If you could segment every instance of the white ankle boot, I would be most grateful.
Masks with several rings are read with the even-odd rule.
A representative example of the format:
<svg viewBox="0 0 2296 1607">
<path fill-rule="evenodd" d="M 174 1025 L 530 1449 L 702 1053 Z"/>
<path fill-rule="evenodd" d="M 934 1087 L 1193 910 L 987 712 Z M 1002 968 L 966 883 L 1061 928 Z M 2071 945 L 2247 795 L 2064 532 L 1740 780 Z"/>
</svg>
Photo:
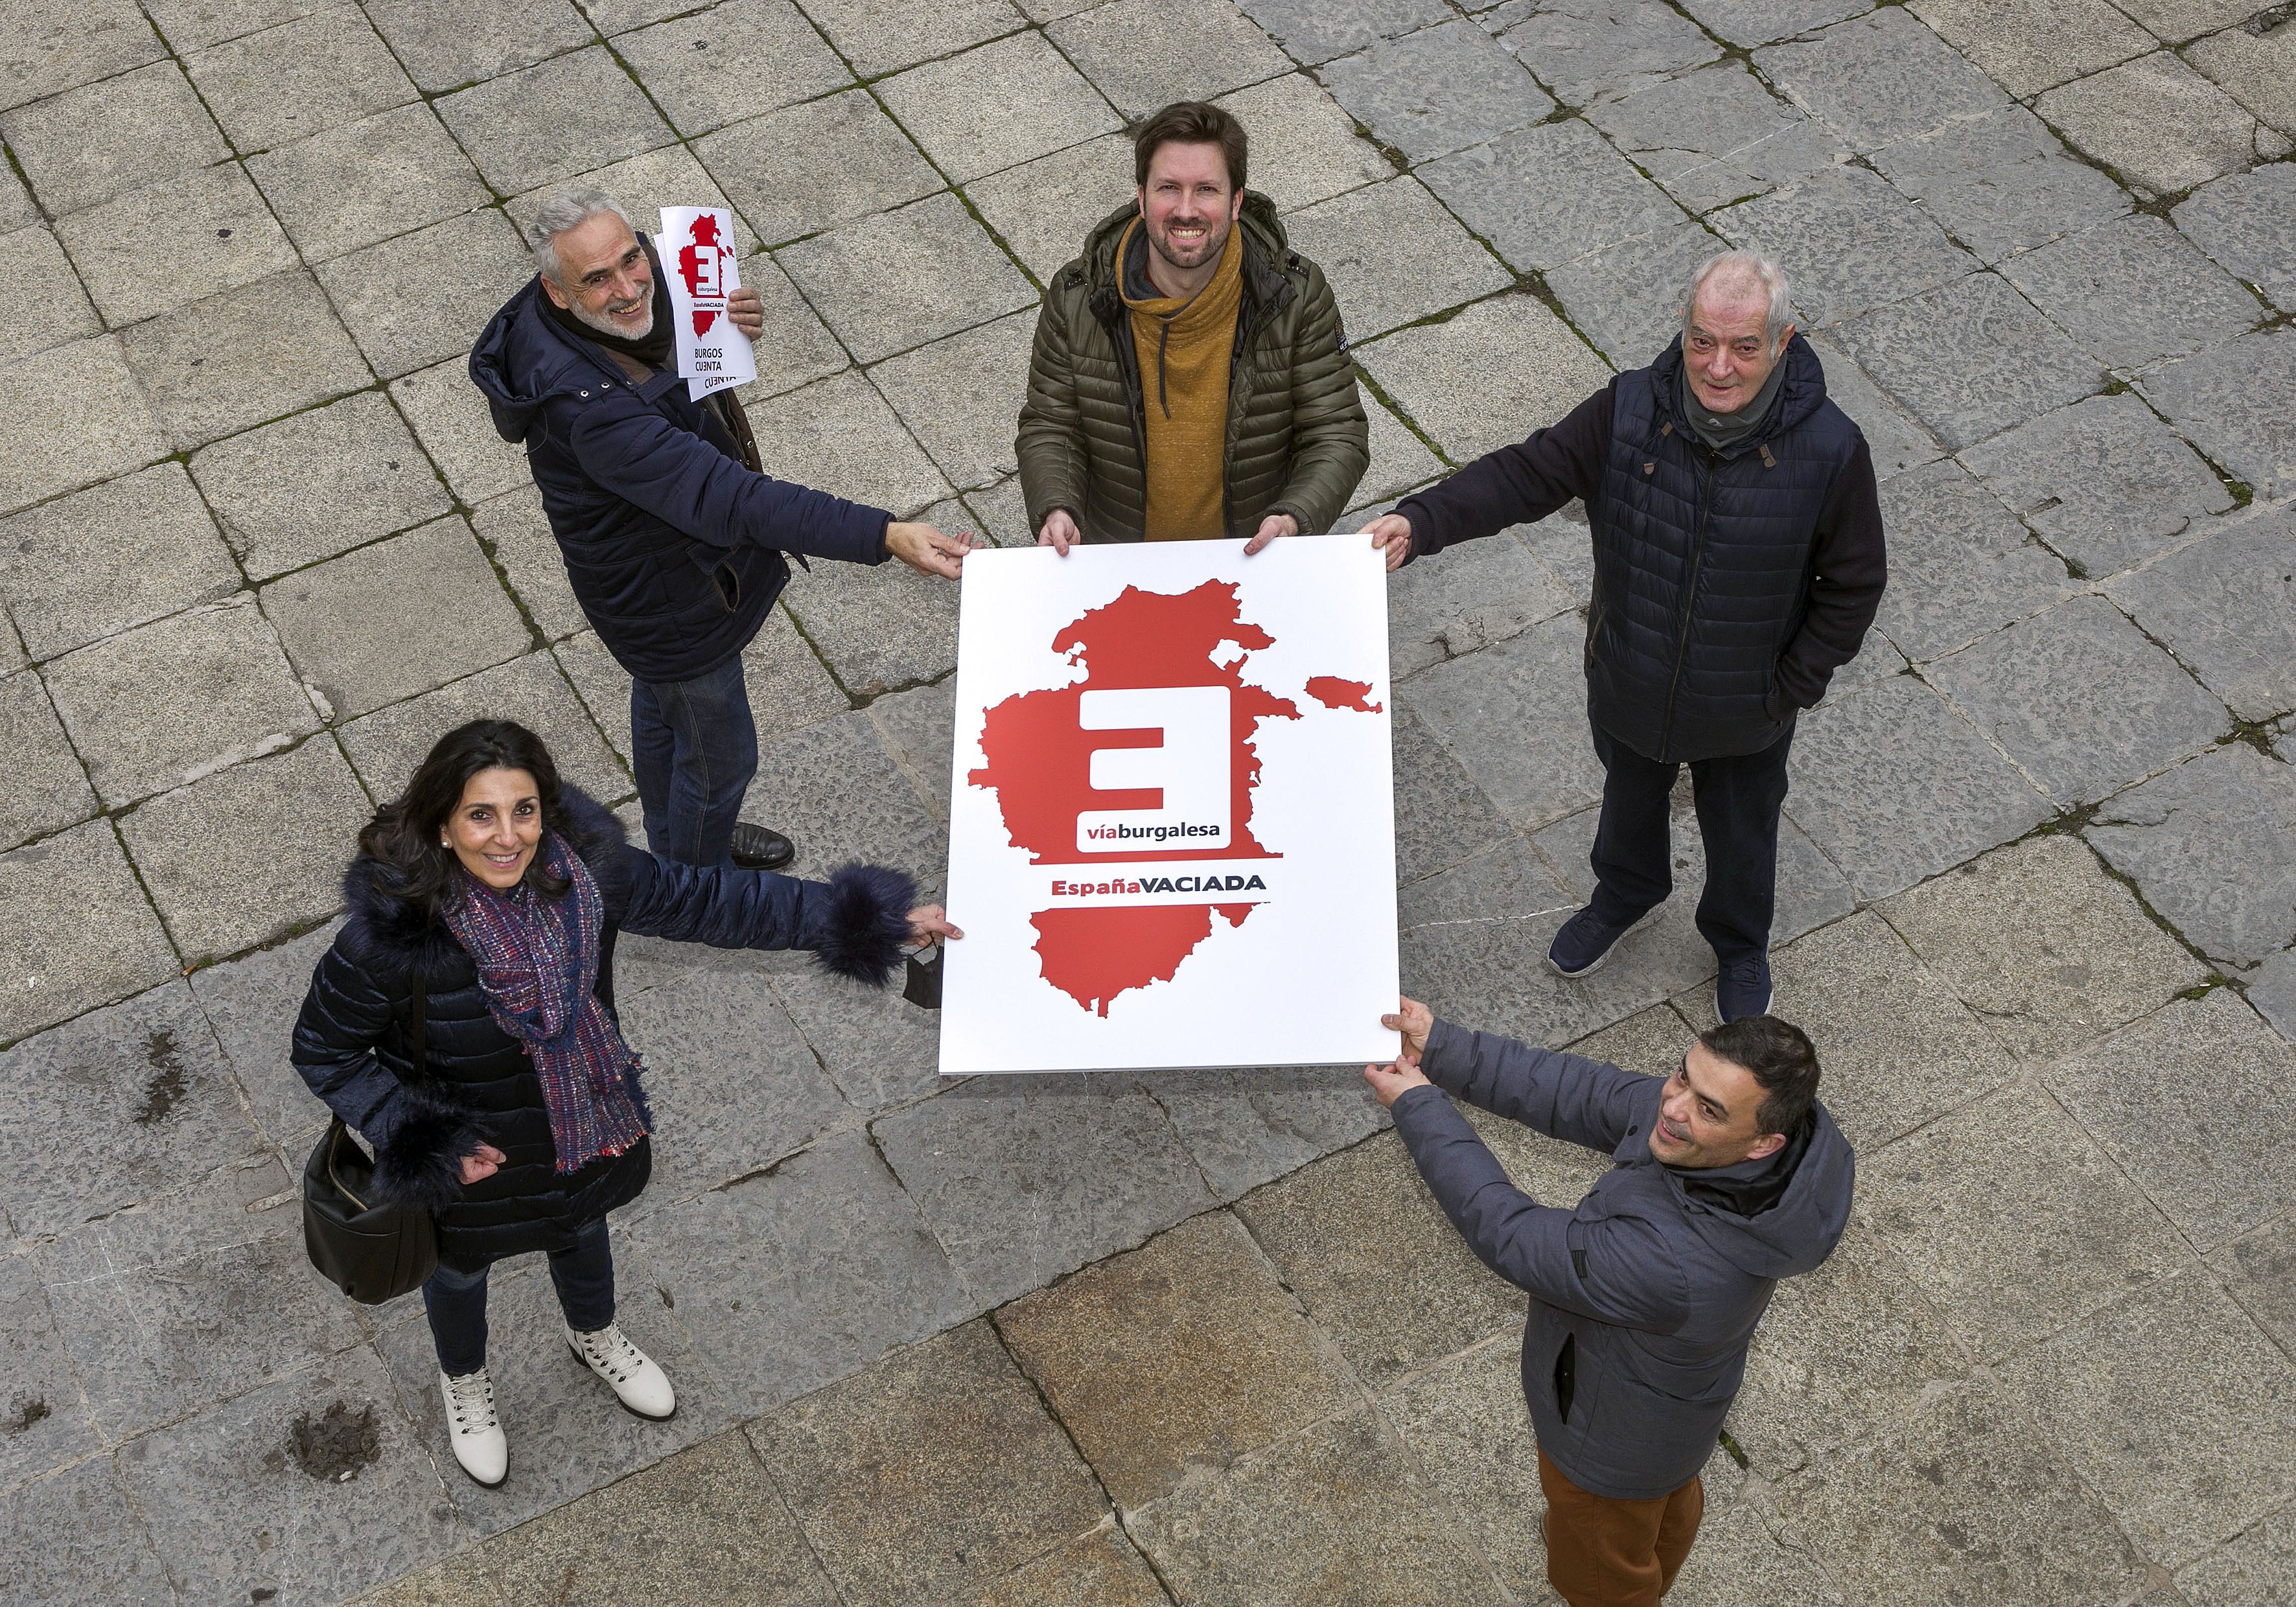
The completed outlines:
<svg viewBox="0 0 2296 1607">
<path fill-rule="evenodd" d="M 491 1380 L 483 1367 L 473 1373 L 457 1377 L 440 1373 L 440 1385 L 453 1454 L 464 1473 L 487 1488 L 499 1486 L 506 1477 L 507 1444 L 496 1406 Z"/>
<path fill-rule="evenodd" d="M 611 1385 L 623 1406 L 636 1415 L 653 1420 L 668 1419 L 676 1410 L 675 1392 L 661 1368 L 623 1335 L 617 1324 L 586 1333 L 567 1328 L 570 1344 L 579 1359 Z"/>
</svg>

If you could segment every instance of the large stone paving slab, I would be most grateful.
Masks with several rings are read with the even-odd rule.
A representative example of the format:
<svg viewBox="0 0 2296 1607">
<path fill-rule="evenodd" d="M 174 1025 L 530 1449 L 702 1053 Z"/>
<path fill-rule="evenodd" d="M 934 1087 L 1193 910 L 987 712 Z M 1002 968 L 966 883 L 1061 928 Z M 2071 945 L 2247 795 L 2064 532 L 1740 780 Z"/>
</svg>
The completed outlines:
<svg viewBox="0 0 2296 1607">
<path fill-rule="evenodd" d="M 1470 235 L 1416 178 L 1403 176 L 1348 192 L 1293 215 L 1287 225 L 1292 244 L 1323 267 L 1352 338 L 1365 339 L 1438 311 L 1513 286 L 1513 275 Z"/>
<path fill-rule="evenodd" d="M 273 276 L 184 307 L 127 330 L 120 338 L 127 365 L 151 398 L 160 421 L 176 446 L 189 448 L 365 386 L 372 374 L 313 276 L 295 271 Z"/>
<path fill-rule="evenodd" d="M 123 358 L 117 338 L 102 336 L 56 347 L 10 365 L 0 383 L 0 508 L 11 511 L 152 463 L 168 449 L 157 419 Z"/>
<path fill-rule="evenodd" d="M 427 103 L 401 107 L 250 157 L 247 168 L 306 260 L 316 262 L 487 204 L 493 197 L 471 161 Z"/>
<path fill-rule="evenodd" d="M 959 1599 L 961 1607 L 1168 1607 L 1169 1600 L 1156 1575 L 1111 1519 L 1098 1528 Z"/>
<path fill-rule="evenodd" d="M 957 55 L 912 68 L 877 86 L 887 108 L 953 181 L 962 183 L 1119 129 L 1122 121 L 1106 100 L 1041 33 L 1024 30 Z"/>
<path fill-rule="evenodd" d="M 2064 562 L 2034 538 L 1997 496 L 1950 459 L 1897 475 L 1882 488 L 1881 502 L 1890 547 L 1890 581 L 1876 617 L 1876 627 L 1915 664 L 1939 660 L 2017 619 L 2031 616 L 2063 598 L 2073 587 Z"/>
<path fill-rule="evenodd" d="M 1395 170 L 1384 154 L 1357 134 L 1353 119 L 1319 84 L 1303 73 L 1292 73 L 1228 93 L 1217 102 L 1244 124 L 1249 138 L 1249 185 L 1273 199 L 1280 211 L 1290 212 L 1357 186 L 1389 177 Z"/>
<path fill-rule="evenodd" d="M 2296 489 L 2296 413 L 2289 404 L 2296 393 L 2296 335 L 2284 326 L 2243 335 L 2224 346 L 2164 367 L 2144 379 L 2140 390 L 2184 433 L 2235 479 L 2249 483 L 2259 496 L 2281 497 Z"/>
<path fill-rule="evenodd" d="M 236 164 L 226 163 L 121 196 L 97 208 L 59 220 L 57 236 L 75 260 L 98 311 L 115 328 L 295 266 L 294 252 L 245 173 Z M 178 252 L 185 234 L 201 239 L 201 247 L 187 266 Z"/>
<path fill-rule="evenodd" d="M 31 656 L 42 660 L 189 606 L 226 595 L 241 583 L 229 554 L 181 463 L 168 463 L 66 496 L 0 523 L 0 592 Z"/>
<path fill-rule="evenodd" d="M 445 96 L 434 103 L 436 111 L 489 183 L 501 193 L 517 193 L 669 143 L 673 135 L 643 90 L 604 49 L 592 47 Z"/>
<path fill-rule="evenodd" d="M 1685 218 L 1645 234 L 1628 237 L 1549 272 L 1547 284 L 1580 333 L 1621 370 L 1653 360 L 1677 337 L 1688 290 L 1701 265 L 1727 244 L 1697 220 Z"/>
<path fill-rule="evenodd" d="M 770 1603 L 792 1607 L 835 1607 L 838 1598 L 781 1496 L 740 1431 L 730 1430 L 619 1482 L 585 1496 L 493 1541 L 484 1557 L 512 1600 L 597 1607 L 642 1599 L 660 1603 Z"/>
<path fill-rule="evenodd" d="M 44 229 L 25 229 L 0 237 L 0 249 L 19 264 L 20 311 L 15 323 L 0 335 L 0 353 L 13 358 L 98 332 L 100 325 L 70 263 L 53 234 Z"/>
<path fill-rule="evenodd" d="M 168 60 L 29 105 L 0 119 L 0 129 L 49 216 L 62 217 L 178 172 L 227 160 L 231 151 L 176 61 Z M 18 215 L 0 208 L 0 221 L 10 226 L 33 219 L 29 205 Z"/>
<path fill-rule="evenodd" d="M 1929 677 L 2062 808 L 2096 799 L 2187 758 L 2229 725 L 2222 705 L 2107 600 L 2082 595 L 2009 627 L 1927 668 Z"/>
<path fill-rule="evenodd" d="M 1136 119 L 1172 101 L 1191 96 L 1203 98 L 1283 74 L 1292 65 L 1266 36 L 1236 9 L 1216 0 L 1118 0 L 1053 22 L 1046 33 L 1128 119 Z"/>
<path fill-rule="evenodd" d="M 1225 1213 L 1211 1213 L 1002 1310 L 996 1319 L 998 1333 L 1064 1424 L 1119 1509 L 1137 1509 L 1296 1429 L 1346 1410 L 1359 1399 L 1353 1384 L 1316 1338 L 1240 1224 Z"/>
<path fill-rule="evenodd" d="M 94 1423 L 116 1443 L 301 1366 L 309 1357 L 348 1349 L 365 1337 L 355 1307 L 312 1271 L 301 1242 L 299 1193 L 277 1157 L 265 1155 L 223 1168 L 193 1185 L 69 1231 L 34 1252 L 62 1341 L 71 1354 Z"/>
<path fill-rule="evenodd" d="M 2173 1226 L 2046 1092 L 2022 1082 L 2002 1087 L 1880 1152 L 1862 1156 L 1861 1180 L 1866 1212 L 1876 1233 L 1899 1254 L 1963 1345 L 1983 1359 L 2015 1354 L 2136 1288 L 2193 1264 L 2193 1252 Z"/>
<path fill-rule="evenodd" d="M 2242 718 L 2259 722 L 2296 706 L 2296 531 L 2284 513 L 2223 531 L 2114 585 L 2113 594 L 2145 628 L 2179 655 Z"/>
<path fill-rule="evenodd" d="M 1107 1509 L 1098 1486 L 987 1323 L 967 1324 L 758 1422 L 748 1431 L 845 1601 L 872 1607 L 906 1607 L 946 1600 L 953 1589 L 998 1574 L 1095 1525 Z"/>
<path fill-rule="evenodd" d="M 240 764 L 148 801 L 119 821 L 120 834 L 179 951 L 194 960 L 224 956 L 264 943 L 331 913 L 339 906 L 340 871 L 373 807 L 333 742 L 322 734 L 283 753 Z M 258 816 L 273 823 L 275 836 L 258 840 L 245 832 L 244 822 Z"/>
<path fill-rule="evenodd" d="M 1321 1156 L 1345 1148 L 1389 1125 L 1385 1113 L 1372 1099 L 1355 1066 L 1320 1068 L 1246 1068 L 1143 1073 L 1137 1080 L 1165 1112 L 1218 1197 L 1229 1201 Z"/>
<path fill-rule="evenodd" d="M 1941 37 L 2014 96 L 2029 96 L 2153 50 L 2154 38 L 2103 0 L 1920 0 L 1911 8 Z"/>
<path fill-rule="evenodd" d="M 483 209 L 420 231 L 347 254 L 320 266 L 316 275 L 374 373 L 389 380 L 444 359 L 466 355 L 489 318 L 534 274 L 535 266 L 515 229 L 494 209 Z"/>
<path fill-rule="evenodd" d="M 381 536 L 412 528 L 450 510 L 449 495 L 385 395 L 369 390 L 204 447 L 191 458 L 192 474 L 242 566 L 258 582 Z"/>
<path fill-rule="evenodd" d="M 196 52 L 184 60 L 192 81 L 236 148 L 249 151 L 275 145 L 417 99 L 417 90 L 363 13 L 354 7 L 318 9 L 303 17 Z"/>
<path fill-rule="evenodd" d="M 1830 165 L 1849 153 L 1830 132 L 1771 91 L 1738 62 L 1724 62 L 1639 89 L 1631 95 L 1588 107 L 1587 116 L 1620 149 L 1685 206 L 1697 213 L 1747 199 Z"/>
<path fill-rule="evenodd" d="M 1681 221 L 1680 209 L 1586 123 L 1573 119 L 1522 128 L 1426 165 L 1420 172 L 1426 184 L 1464 223 L 1520 271 L 1550 270 L 1624 240 L 1649 234 Z"/>
<path fill-rule="evenodd" d="M 1222 1606 L 1308 1607 L 1311 1603 L 1351 1607 L 1481 1607 L 1503 1601 L 1488 1568 L 1462 1524 L 1430 1502 L 1426 1484 L 1390 1429 L 1368 1409 L 1321 1425 L 1254 1458 L 1226 1477 L 1197 1485 L 1139 1515 L 1131 1525 L 1148 1557 L 1186 1601 Z"/>
<path fill-rule="evenodd" d="M 2170 213 L 2176 226 L 2218 264 L 2257 290 L 2284 311 L 2296 310 L 2296 166 L 2275 164 L 2226 176 L 2194 191 Z"/>
<path fill-rule="evenodd" d="M 201 778 L 242 758 L 283 748 L 318 729 L 319 719 L 251 594 L 242 593 L 221 604 L 194 610 L 110 638 L 50 663 L 45 673 L 49 687 L 107 805 L 113 807 Z"/>
<path fill-rule="evenodd" d="M 748 1417 L 854 1373 L 884 1352 L 955 1324 L 979 1310 L 865 1134 L 852 1133 L 825 1140 L 758 1177 L 744 1179 L 645 1217 L 634 1232 L 699 1359 L 734 1415 Z"/>
<path fill-rule="evenodd" d="M 1680 12 L 1655 0 L 1618 4 L 1611 0 L 1519 0 L 1495 9 L 1485 21 L 1539 80 L 1567 105 L 1587 107 L 1628 97 L 1646 86 L 1716 60 L 1719 54 L 1712 39 Z"/>
<path fill-rule="evenodd" d="M 2143 195 L 2174 195 L 2260 158 L 2285 154 L 2286 140 L 2262 128 L 2248 111 L 2169 51 L 2160 51 L 2052 91 L 2038 100 L 2035 110 L 2084 152 L 2108 166 Z"/>
<path fill-rule="evenodd" d="M 1847 165 L 1827 168 L 1790 186 L 1715 214 L 1714 225 L 1738 246 L 1772 257 L 1786 270 L 1797 307 L 1814 328 L 1841 324 L 1862 313 L 1936 288 L 1964 275 L 1977 265 L 1915 205 L 1869 170 Z"/>
<path fill-rule="evenodd" d="M 1757 51 L 1752 59 L 1756 70 L 1863 152 L 1932 130 L 1947 123 L 1992 111 L 2005 100 L 2001 90 L 1902 7 L 1883 7 L 1800 39 Z"/>
<path fill-rule="evenodd" d="M 2165 220 L 2135 213 L 2019 256 L 2002 269 L 2013 285 L 2109 367 L 2126 372 L 2224 342 L 2257 324 L 2264 312 L 2251 294 L 2213 264 Z"/>
<path fill-rule="evenodd" d="M 2204 1254 L 2281 1213 L 2296 1182 L 2290 1119 L 2271 1095 L 2296 1067 L 2296 1051 L 2231 989 L 2218 988 L 2198 999 L 2181 998 L 2100 1046 L 2045 1072 L 2043 1080 Z M 2130 1066 L 2146 1067 L 2148 1076 L 2129 1078 Z"/>
<path fill-rule="evenodd" d="M 180 962 L 144 895 L 109 822 L 99 819 L 0 856 L 0 891 L 12 916 L 0 945 L 0 1041 L 12 1040 L 158 983 L 179 969 Z"/>
<path fill-rule="evenodd" d="M 1390 652 L 1392 673 L 1399 679 L 1513 636 L 1573 607 L 1575 598 L 1544 564 L 1536 559 L 1511 530 L 1461 544 L 1431 559 L 1406 566 L 1388 579 Z"/>
<path fill-rule="evenodd" d="M 749 405 L 747 411 L 767 472 L 910 519 L 949 496 L 951 488 L 882 398 L 857 372 L 849 370 L 799 389 Z"/>
<path fill-rule="evenodd" d="M 875 1121 L 872 1136 L 976 1298 L 985 1304 L 1000 1303 L 1084 1264 L 1131 1246 L 1216 1202 L 1161 1108 L 1127 1079 L 1108 1073 L 973 1078 L 933 1099 Z"/>
<path fill-rule="evenodd" d="M 0 1440 L 0 1485 L 13 1486 L 69 1462 L 79 1461 L 101 1447 L 70 1356 L 60 1337 L 48 1299 L 29 1256 L 13 1250 L 0 1259 L 0 1319 L 5 1319 L 12 1345 L 0 1365 L 0 1421 L 8 1431 Z"/>
<path fill-rule="evenodd" d="M 2215 959 L 2245 969 L 2287 945 L 2296 927 L 2296 774 L 2243 743 L 2229 742 L 2112 799 L 2087 832 L 2111 865 L 2133 878 L 2146 901 L 2191 943 Z"/>
<path fill-rule="evenodd" d="M 853 712 L 820 721 L 763 746 L 758 775 L 747 794 L 742 816 L 787 832 L 799 847 L 792 873 L 820 877 L 848 863 L 888 865 L 912 873 L 929 898 L 946 873 L 946 840 L 942 825 L 922 802 L 862 713 Z M 866 815 L 852 808 L 856 797 L 873 800 Z"/>
<path fill-rule="evenodd" d="M 498 76 L 589 42 L 594 37 L 578 12 L 563 0 L 519 1 L 483 0 L 476 6 L 447 4 L 440 0 L 377 0 L 367 12 L 421 88 L 435 93 Z"/>
<path fill-rule="evenodd" d="M 2161 550 L 2198 520 L 2230 510 L 2234 498 L 2205 463 L 2134 395 L 2124 393 L 2091 398 L 2041 416 L 1961 453 L 1959 461 L 2054 550 L 2088 576 L 2112 575 Z"/>
<path fill-rule="evenodd" d="M 1025 392 L 1036 325 L 1033 309 L 1024 309 L 877 364 L 869 377 L 952 484 L 961 488 L 982 488 L 1017 471 L 1016 423 Z"/>
<path fill-rule="evenodd" d="M 373 1350 L 362 1348 L 329 1359 L 195 1418 L 133 1441 L 118 1455 L 125 1481 L 150 1526 L 154 1546 L 195 1601 L 241 1601 L 267 1590 L 265 1599 L 338 1601 L 436 1560 L 463 1539 L 425 1446 L 398 1409 L 390 1379 Z"/>
<path fill-rule="evenodd" d="M 264 606 L 298 669 L 339 717 L 350 718 L 510 658 L 531 645 L 525 627 L 463 520 L 450 516 L 385 543 L 371 545 L 274 581 L 263 593 Z"/>
<path fill-rule="evenodd" d="M 87 1459 L 13 1493 L 0 1509 L 0 1552 L 12 1590 L 23 1593 L 27 1600 L 90 1600 L 131 1607 L 173 1607 L 180 1601 L 109 1455 Z"/>
<path fill-rule="evenodd" d="M 2196 1273 L 2138 1291 L 2002 1370 L 2004 1378 L 2147 1554 L 2171 1568 L 2185 1563 L 2285 1500 L 2296 1485 L 2296 1370 L 2211 1281 Z"/>
<path fill-rule="evenodd" d="M 1882 148 L 1872 154 L 1873 164 L 1896 188 L 1919 201 L 1965 247 L 1988 264 L 2121 215 L 2129 209 L 2129 196 L 2105 175 L 2071 158 L 2057 137 L 2025 108 L 2013 105 Z"/>
<path fill-rule="evenodd" d="M 398 797 L 431 747 L 450 731 L 473 719 L 513 719 L 544 739 L 562 781 L 606 801 L 624 797 L 633 789 L 630 778 L 549 654 L 532 653 L 348 723 L 339 733 L 345 752 L 373 796 L 382 800 Z"/>
<path fill-rule="evenodd" d="M 1885 1600 L 1915 1607 L 1950 1607 L 1977 1599 L 2013 1607 L 2058 1607 L 2067 1603 L 2119 1603 L 2144 1580 L 2144 1564 L 2104 1506 L 2024 1416 L 1982 1382 L 1938 1391 L 1900 1433 L 1869 1439 L 1821 1459 L 1779 1488 L 1773 1497 L 1778 1514 L 1824 1563 L 1828 1576 L 1854 1600 Z"/>
<path fill-rule="evenodd" d="M 1584 709 L 1584 624 L 1574 612 L 1556 615 L 1487 648 L 1431 668 L 1398 687 L 1400 702 L 1429 727 L 1503 815 L 1520 826 L 1536 829 L 1600 799 L 1602 772 L 1589 740 Z M 1420 562 L 1439 567 L 1454 560 L 1447 552 Z"/>
<path fill-rule="evenodd" d="M 1294 59 L 1308 67 L 1447 19 L 1453 14 L 1435 0 L 1240 0 L 1241 7 Z"/>
<path fill-rule="evenodd" d="M 690 137 L 730 122 L 850 85 L 853 76 L 800 11 L 785 0 L 737 0 L 616 37 L 613 47 L 681 135 Z"/>
<path fill-rule="evenodd" d="M 1134 161 L 1130 140 L 1111 134 L 965 184 L 967 199 L 1040 283 L 1045 283 L 1078 255 L 1089 231 L 1119 207 L 1131 207 Z"/>
<path fill-rule="evenodd" d="M 1544 121 L 1555 104 L 1513 55 L 1482 29 L 1464 20 L 1452 20 L 1387 41 L 1322 66 L 1321 78 L 1338 101 L 1383 144 L 1395 147 L 1415 163 Z"/>
<path fill-rule="evenodd" d="M 217 1042 L 184 983 L 176 981 L 0 1053 L 0 1082 L 20 1119 L 0 1133 L 0 1201 L 19 1233 L 30 1236 L 53 1234 L 160 1194 L 184 1192 L 217 1166 L 253 1152 L 258 1141 L 243 1114 Z"/>
<path fill-rule="evenodd" d="M 857 89 L 741 121 L 697 140 L 693 149 L 767 245 L 775 245 L 928 193 L 941 186 L 940 176 L 872 96 Z"/>
<path fill-rule="evenodd" d="M 2048 409 L 2101 389 L 2104 377 L 2095 360 L 2086 357 L 1998 276 L 1980 272 L 1912 299 L 1877 310 L 1844 326 L 1841 338 L 1862 366 L 1923 421 L 1953 450 L 1972 444 Z"/>
<path fill-rule="evenodd" d="M 2044 1061 L 2082 1046 L 2207 980 L 2207 970 L 2146 916 L 2128 890 L 2106 874 L 2093 852 L 2071 835 L 2041 835 L 1981 857 L 1884 903 L 1881 913 L 1919 955 L 2021 1057 Z"/>
<path fill-rule="evenodd" d="M 1793 785 L 1786 812 L 1843 871 L 1864 898 L 1883 898 L 2030 830 L 2051 814 L 2047 801 L 1922 681 L 1900 676 L 1808 714 L 1803 719 L 1791 760 Z"/>
<path fill-rule="evenodd" d="M 869 363 L 1035 302 L 1032 288 L 952 193 L 944 193 L 849 225 L 783 250 L 777 260 L 857 359 Z"/>
</svg>

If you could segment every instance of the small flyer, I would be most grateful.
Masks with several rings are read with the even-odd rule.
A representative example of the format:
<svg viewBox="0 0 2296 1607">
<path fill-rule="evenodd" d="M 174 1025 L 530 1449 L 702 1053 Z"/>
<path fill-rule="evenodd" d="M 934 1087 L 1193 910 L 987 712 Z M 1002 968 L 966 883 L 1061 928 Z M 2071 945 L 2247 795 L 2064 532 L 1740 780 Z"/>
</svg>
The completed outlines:
<svg viewBox="0 0 2296 1607">
<path fill-rule="evenodd" d="M 710 207 L 664 207 L 656 247 L 667 280 L 676 323 L 676 357 L 678 373 L 687 380 L 690 398 L 698 400 L 715 391 L 755 379 L 755 357 L 750 340 L 732 323 L 726 313 L 728 297 L 741 283 L 733 242 L 733 219 L 727 209 Z"/>
</svg>

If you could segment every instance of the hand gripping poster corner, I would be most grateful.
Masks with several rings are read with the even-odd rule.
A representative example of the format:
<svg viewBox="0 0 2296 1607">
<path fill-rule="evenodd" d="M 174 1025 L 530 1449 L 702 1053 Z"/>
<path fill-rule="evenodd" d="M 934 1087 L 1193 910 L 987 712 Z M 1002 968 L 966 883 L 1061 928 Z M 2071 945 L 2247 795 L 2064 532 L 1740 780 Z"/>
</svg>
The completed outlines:
<svg viewBox="0 0 2296 1607">
<path fill-rule="evenodd" d="M 1240 540 L 976 551 L 963 566 L 947 907 L 967 935 L 946 951 L 940 1074 L 1321 1064 L 1392 1060 L 1398 1040 L 1378 1021 L 1398 996 L 1385 567 L 1365 538 L 1353 535 L 1282 538 L 1249 559 Z"/>
</svg>

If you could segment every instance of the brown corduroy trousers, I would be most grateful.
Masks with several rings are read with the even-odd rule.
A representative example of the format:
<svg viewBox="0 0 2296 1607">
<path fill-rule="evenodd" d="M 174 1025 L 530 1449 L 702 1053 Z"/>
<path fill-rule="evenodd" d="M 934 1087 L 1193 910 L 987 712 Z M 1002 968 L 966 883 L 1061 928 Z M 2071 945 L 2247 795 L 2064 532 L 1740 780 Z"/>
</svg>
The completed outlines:
<svg viewBox="0 0 2296 1607">
<path fill-rule="evenodd" d="M 1595 1495 L 1578 1487 L 1539 1449 L 1538 1457 L 1540 1483 L 1547 1502 L 1546 1527 L 1550 1584 L 1570 1607 L 1657 1607 L 1690 1551 L 1704 1512 L 1702 1484 L 1697 1477 L 1662 1498 L 1625 1501 Z"/>
</svg>

